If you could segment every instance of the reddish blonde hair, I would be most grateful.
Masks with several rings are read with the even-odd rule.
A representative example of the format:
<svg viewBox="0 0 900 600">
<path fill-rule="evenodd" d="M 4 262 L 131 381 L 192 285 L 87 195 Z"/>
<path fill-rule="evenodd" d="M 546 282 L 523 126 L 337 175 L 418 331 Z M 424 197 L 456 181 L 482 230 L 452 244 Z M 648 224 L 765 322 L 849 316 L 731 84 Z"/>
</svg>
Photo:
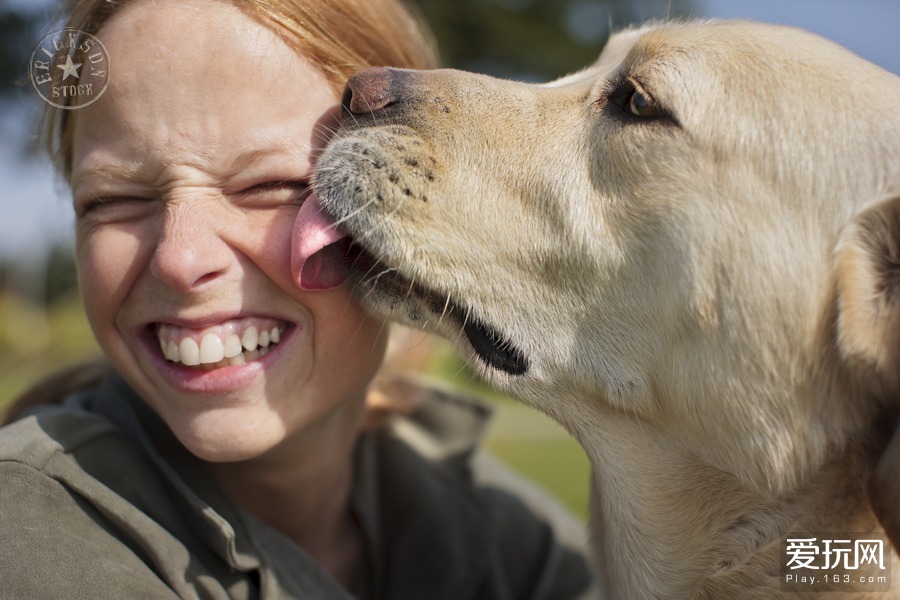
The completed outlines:
<svg viewBox="0 0 900 600">
<path fill-rule="evenodd" d="M 338 96 L 346 80 L 356 71 L 366 66 L 391 66 L 407 68 L 434 68 L 437 64 L 437 51 L 430 33 L 417 13 L 400 0 L 223 0 L 229 2 L 275 32 L 290 46 L 320 68 Z M 61 110 L 46 105 L 42 127 L 44 145 L 59 172 L 68 180 L 71 174 L 72 160 L 72 115 L 78 111 Z M 65 27 L 93 35 L 127 3 L 141 0 L 67 0 L 63 7 Z"/>
</svg>

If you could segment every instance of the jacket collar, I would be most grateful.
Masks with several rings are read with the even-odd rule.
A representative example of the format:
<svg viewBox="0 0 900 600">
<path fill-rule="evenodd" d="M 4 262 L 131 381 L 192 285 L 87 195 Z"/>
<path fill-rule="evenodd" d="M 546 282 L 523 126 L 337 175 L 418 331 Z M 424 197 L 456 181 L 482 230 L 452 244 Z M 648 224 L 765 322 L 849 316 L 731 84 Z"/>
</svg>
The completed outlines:
<svg viewBox="0 0 900 600">
<path fill-rule="evenodd" d="M 472 596 L 475 581 L 485 575 L 496 525 L 483 498 L 469 480 L 468 459 L 489 415 L 482 404 L 448 396 L 438 390 L 414 414 L 395 419 L 389 426 L 363 433 L 358 444 L 352 508 L 363 532 L 368 555 L 367 594 L 372 599 L 389 598 L 393 600 L 462 599 Z M 169 485 L 172 493 L 182 498 L 188 521 L 193 524 L 206 545 L 232 569 L 247 572 L 259 569 L 271 561 L 293 561 L 295 568 L 311 574 L 316 597 L 345 598 L 350 597 L 321 571 L 304 551 L 229 500 L 196 457 L 187 451 L 157 414 L 117 375 L 107 379 L 95 392 L 77 399 L 90 410 L 104 415 L 140 446 Z M 268 556 L 260 547 L 277 547 L 279 556 Z M 413 438 L 417 451 L 400 438 Z M 259 541 L 281 537 L 275 545 Z M 421 450 L 431 455 L 431 460 L 422 457 Z"/>
</svg>

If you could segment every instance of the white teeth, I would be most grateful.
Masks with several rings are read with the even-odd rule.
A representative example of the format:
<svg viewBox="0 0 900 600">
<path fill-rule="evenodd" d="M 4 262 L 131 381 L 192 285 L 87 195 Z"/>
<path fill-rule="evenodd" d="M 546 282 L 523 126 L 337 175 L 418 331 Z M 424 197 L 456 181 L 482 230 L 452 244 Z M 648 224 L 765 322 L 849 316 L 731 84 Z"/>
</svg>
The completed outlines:
<svg viewBox="0 0 900 600">
<path fill-rule="evenodd" d="M 200 348 L 192 338 L 186 337 L 181 340 L 178 348 L 180 356 L 180 362 L 188 366 L 195 366 L 200 364 Z"/>
<path fill-rule="evenodd" d="M 169 361 L 205 370 L 245 364 L 267 354 L 272 346 L 281 341 L 281 330 L 278 326 L 262 331 L 255 325 L 249 325 L 240 336 L 233 325 L 225 324 L 212 330 L 208 329 L 199 340 L 186 331 L 181 333 L 175 328 L 163 324 L 158 332 L 160 347 L 163 355 Z"/>
<path fill-rule="evenodd" d="M 255 350 L 258 344 L 258 332 L 256 326 L 251 326 L 246 329 L 241 339 L 242 346 L 247 350 Z"/>
<path fill-rule="evenodd" d="M 202 364 L 214 364 L 222 360 L 225 356 L 224 345 L 220 337 L 212 333 L 208 333 L 201 340 L 199 351 L 199 359 Z"/>
<path fill-rule="evenodd" d="M 225 342 L 224 353 L 225 358 L 232 358 L 240 355 L 243 350 L 242 344 L 240 338 L 235 334 L 230 334 Z"/>
<path fill-rule="evenodd" d="M 168 360 L 175 362 L 180 362 L 180 355 L 179 348 L 174 341 L 169 341 L 164 354 Z"/>
</svg>

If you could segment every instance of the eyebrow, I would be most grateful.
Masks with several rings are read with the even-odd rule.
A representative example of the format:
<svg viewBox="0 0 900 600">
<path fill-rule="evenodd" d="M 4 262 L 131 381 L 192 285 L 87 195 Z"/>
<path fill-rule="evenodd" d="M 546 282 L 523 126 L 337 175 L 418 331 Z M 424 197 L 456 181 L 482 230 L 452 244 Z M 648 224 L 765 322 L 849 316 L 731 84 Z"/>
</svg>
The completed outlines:
<svg viewBox="0 0 900 600">
<path fill-rule="evenodd" d="M 105 165 L 97 167 L 74 171 L 71 178 L 71 184 L 74 188 L 84 179 L 94 178 L 104 180 L 122 180 L 133 181 L 137 179 L 143 165 L 139 163 L 124 163 L 120 164 Z"/>
<path fill-rule="evenodd" d="M 135 162 L 131 163 L 117 163 L 74 171 L 70 182 L 74 188 L 84 179 L 98 179 L 104 181 L 114 180 L 133 182 L 140 179 L 146 168 L 144 163 Z M 229 170 L 233 172 L 240 172 L 246 170 L 255 163 L 274 155 L 281 155 L 291 152 L 287 149 L 280 147 L 278 148 L 254 149 L 242 153 L 229 163 Z M 302 151 L 298 147 L 297 151 Z"/>
<path fill-rule="evenodd" d="M 243 171 L 256 162 L 275 154 L 280 154 L 284 152 L 284 149 L 255 149 L 243 153 L 233 160 L 230 165 L 231 171 Z"/>
<path fill-rule="evenodd" d="M 240 173 L 256 163 L 261 162 L 265 159 L 275 155 L 284 158 L 290 156 L 295 160 L 299 158 L 304 165 L 305 163 L 307 170 L 314 161 L 314 151 L 309 148 L 300 145 L 294 146 L 280 146 L 274 147 L 250 150 L 241 154 L 229 163 L 229 168 L 232 173 Z"/>
</svg>

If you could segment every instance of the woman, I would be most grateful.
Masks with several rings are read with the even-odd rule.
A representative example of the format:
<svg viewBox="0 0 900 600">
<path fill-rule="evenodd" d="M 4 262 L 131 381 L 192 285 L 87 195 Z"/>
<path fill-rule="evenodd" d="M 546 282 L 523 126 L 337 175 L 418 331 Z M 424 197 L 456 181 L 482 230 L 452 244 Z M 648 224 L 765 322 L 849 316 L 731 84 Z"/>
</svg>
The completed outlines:
<svg viewBox="0 0 900 600">
<path fill-rule="evenodd" d="M 585 591 L 589 581 L 582 558 L 556 544 L 548 528 L 506 493 L 472 485 L 463 453 L 446 451 L 430 462 L 386 429 L 364 430 L 366 393 L 385 353 L 386 325 L 363 312 L 342 286 L 341 257 L 328 250 L 317 258 L 314 292 L 299 287 L 290 273 L 290 249 L 307 216 L 302 209 L 316 150 L 326 141 L 342 83 L 354 69 L 375 63 L 419 67 L 430 65 L 428 46 L 413 21 L 394 0 L 283 1 L 83 0 L 75 2 L 69 26 L 98 36 L 110 54 L 110 84 L 102 97 L 89 106 L 50 117 L 51 146 L 72 189 L 77 226 L 76 261 L 86 312 L 101 348 L 116 372 L 98 386 L 68 397 L 62 407 L 39 410 L 3 429 L 0 435 L 0 511 L 5 548 L 0 563 L 0 596 L 20 598 L 480 598 L 571 598 Z M 459 426 L 481 420 L 477 406 L 435 404 Z"/>
</svg>

